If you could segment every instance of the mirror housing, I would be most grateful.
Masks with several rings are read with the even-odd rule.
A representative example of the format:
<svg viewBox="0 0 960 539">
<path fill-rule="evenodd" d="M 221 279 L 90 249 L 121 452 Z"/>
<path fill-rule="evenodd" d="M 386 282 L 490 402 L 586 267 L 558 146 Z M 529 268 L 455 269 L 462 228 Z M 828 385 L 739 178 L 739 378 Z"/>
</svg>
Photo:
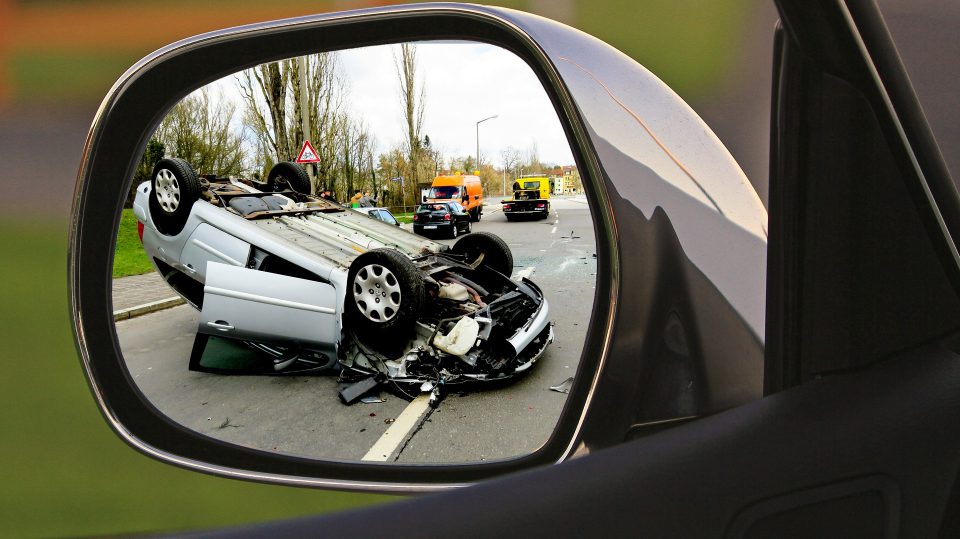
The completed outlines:
<svg viewBox="0 0 960 539">
<path fill-rule="evenodd" d="M 209 33 L 172 44 L 139 61 L 124 74 L 105 98 L 90 130 L 80 170 L 72 218 L 69 261 L 70 297 L 76 338 L 86 374 L 98 402 L 112 428 L 130 445 L 156 458 L 188 468 L 232 477 L 301 485 L 388 491 L 420 491 L 447 488 L 565 459 L 616 444 L 655 429 L 741 404 L 762 395 L 766 234 L 766 212 L 738 166 L 709 128 L 676 94 L 646 69 L 601 41 L 553 21 L 507 9 L 455 4 L 430 4 L 362 10 L 269 22 Z M 395 42 L 450 38 L 492 43 L 519 55 L 535 72 L 560 117 L 579 170 L 597 235 L 597 288 L 583 354 L 561 418 L 548 442 L 532 454 L 511 460 L 446 466 L 376 465 L 313 460 L 246 448 L 209 438 L 174 423 L 151 406 L 133 384 L 124 366 L 112 317 L 110 283 L 114 238 L 133 171 L 152 131 L 172 105 L 192 91 L 229 73 L 268 61 L 308 53 Z"/>
</svg>

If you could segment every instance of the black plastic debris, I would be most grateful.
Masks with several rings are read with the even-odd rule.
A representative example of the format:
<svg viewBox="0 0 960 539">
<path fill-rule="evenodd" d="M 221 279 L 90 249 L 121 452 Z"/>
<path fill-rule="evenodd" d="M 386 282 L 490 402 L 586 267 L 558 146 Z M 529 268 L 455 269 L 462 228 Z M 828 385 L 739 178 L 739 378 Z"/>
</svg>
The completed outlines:
<svg viewBox="0 0 960 539">
<path fill-rule="evenodd" d="M 351 404 L 368 392 L 377 387 L 378 383 L 373 375 L 371 376 L 360 380 L 343 388 L 339 392 L 339 397 L 343 403 L 349 405 Z"/>
<path fill-rule="evenodd" d="M 573 381 L 573 377 L 570 377 L 558 384 L 549 388 L 551 390 L 559 393 L 568 394 Z"/>
</svg>

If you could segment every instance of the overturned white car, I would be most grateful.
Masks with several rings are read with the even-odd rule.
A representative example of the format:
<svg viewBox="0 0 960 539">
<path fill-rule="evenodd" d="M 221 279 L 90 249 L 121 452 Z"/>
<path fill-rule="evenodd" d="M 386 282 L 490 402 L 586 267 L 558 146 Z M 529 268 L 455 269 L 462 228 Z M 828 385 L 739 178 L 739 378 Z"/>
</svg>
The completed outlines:
<svg viewBox="0 0 960 539">
<path fill-rule="evenodd" d="M 383 383 L 407 396 L 428 390 L 436 403 L 446 385 L 508 379 L 530 368 L 553 340 L 547 300 L 532 282 L 510 280 L 514 260 L 508 246 L 497 236 L 479 232 L 464 236 L 451 248 L 308 194 L 310 182 L 301 166 L 289 162 L 277 163 L 264 182 L 198 176 L 183 159 L 162 159 L 156 166 L 151 180 L 138 186 L 134 205 L 146 254 L 169 285 L 202 313 L 189 368 L 223 373 L 228 370 L 204 364 L 204 355 L 228 354 L 239 345 L 264 360 L 249 366 L 255 372 L 339 371 L 342 383 L 341 398 L 348 404 Z"/>
</svg>

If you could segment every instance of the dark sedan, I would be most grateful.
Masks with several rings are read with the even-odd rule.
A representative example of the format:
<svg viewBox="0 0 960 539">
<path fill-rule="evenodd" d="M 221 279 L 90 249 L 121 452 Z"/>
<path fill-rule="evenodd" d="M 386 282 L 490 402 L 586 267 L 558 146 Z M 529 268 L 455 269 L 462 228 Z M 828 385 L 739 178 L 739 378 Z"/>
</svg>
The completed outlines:
<svg viewBox="0 0 960 539">
<path fill-rule="evenodd" d="M 472 229 L 470 214 L 457 202 L 450 201 L 448 202 L 432 202 L 418 206 L 414 215 L 413 228 L 415 233 L 420 235 L 437 234 L 454 239 L 460 234 L 470 233 Z"/>
</svg>

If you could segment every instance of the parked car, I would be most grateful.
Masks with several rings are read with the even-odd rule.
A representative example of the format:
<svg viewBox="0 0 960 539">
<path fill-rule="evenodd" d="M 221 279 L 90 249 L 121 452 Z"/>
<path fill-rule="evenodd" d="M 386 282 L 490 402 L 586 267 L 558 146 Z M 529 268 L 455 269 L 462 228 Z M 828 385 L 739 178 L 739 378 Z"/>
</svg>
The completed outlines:
<svg viewBox="0 0 960 539">
<path fill-rule="evenodd" d="M 467 234 L 452 247 L 432 242 L 365 214 L 301 192 L 310 189 L 306 172 L 294 162 L 275 164 L 264 184 L 232 178 L 198 177 L 184 159 L 168 158 L 156 163 L 151 180 L 138 186 L 134 207 L 145 251 L 158 272 L 189 304 L 201 311 L 197 340 L 189 365 L 199 370 L 210 337 L 245 342 L 273 358 L 272 370 L 296 372 L 323 369 L 338 370 L 342 380 L 367 391 L 383 380 L 410 385 L 432 384 L 434 402 L 442 397 L 441 388 L 458 383 L 505 379 L 528 370 L 553 340 L 548 304 L 540 290 L 530 280 L 511 281 L 513 262 L 509 247 L 499 237 L 487 233 Z M 347 387 L 340 397 L 349 403 L 364 392 Z M 466 212 L 449 208 L 457 223 L 470 223 Z M 400 368 L 388 367 L 387 360 L 400 358 Z"/>
<path fill-rule="evenodd" d="M 387 208 L 379 207 L 361 207 L 353 209 L 365 214 L 369 217 L 395 226 L 400 227 L 400 223 Z"/>
<path fill-rule="evenodd" d="M 461 234 L 469 234 L 472 230 L 472 216 L 458 202 L 448 201 L 446 202 L 428 202 L 417 207 L 413 218 L 413 232 L 420 235 L 438 235 L 456 239 Z"/>
</svg>

